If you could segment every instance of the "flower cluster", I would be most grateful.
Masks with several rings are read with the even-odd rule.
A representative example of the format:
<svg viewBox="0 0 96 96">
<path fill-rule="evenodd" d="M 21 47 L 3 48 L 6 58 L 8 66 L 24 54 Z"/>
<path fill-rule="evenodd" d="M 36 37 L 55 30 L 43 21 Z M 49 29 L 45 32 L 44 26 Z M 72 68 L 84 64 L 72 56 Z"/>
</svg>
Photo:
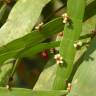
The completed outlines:
<svg viewBox="0 0 96 96">
<path fill-rule="evenodd" d="M 69 18 L 68 14 L 67 13 L 63 13 L 65 14 L 62 14 L 63 19 L 63 23 L 66 24 L 68 22 Z"/>
<path fill-rule="evenodd" d="M 80 48 L 83 44 L 81 41 L 77 41 L 79 42 L 74 43 L 74 47 L 76 48 Z"/>
<path fill-rule="evenodd" d="M 54 57 L 55 61 L 56 59 L 56 64 L 62 64 L 63 62 L 63 58 L 60 54 L 56 54 Z"/>
</svg>

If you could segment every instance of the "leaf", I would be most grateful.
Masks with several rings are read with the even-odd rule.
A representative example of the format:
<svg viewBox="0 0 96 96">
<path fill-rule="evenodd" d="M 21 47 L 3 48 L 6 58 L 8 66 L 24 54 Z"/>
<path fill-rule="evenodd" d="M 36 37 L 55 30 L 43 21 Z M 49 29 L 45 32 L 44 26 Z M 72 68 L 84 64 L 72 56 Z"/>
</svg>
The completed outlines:
<svg viewBox="0 0 96 96">
<path fill-rule="evenodd" d="M 65 96 L 67 93 L 68 92 L 63 90 L 59 91 L 54 91 L 56 90 L 50 91 L 45 91 L 41 90 L 43 91 L 37 90 L 39 91 L 34 91 L 29 89 L 25 89 L 21 88 L 23 89 L 19 88 L 12 88 L 12 89 L 10 92 L 8 89 L 4 88 L 1 87 L 0 90 L 0 95 L 3 96 L 21 96 L 19 95 L 24 96 Z"/>
<path fill-rule="evenodd" d="M 65 24 L 64 31 L 64 36 L 60 44 L 60 53 L 64 60 L 64 64 L 63 66 L 59 66 L 58 64 L 58 68 L 56 73 L 56 77 L 53 85 L 53 89 L 64 89 L 66 87 L 66 83 L 72 71 L 73 67 L 73 63 L 75 55 L 76 49 L 74 48 L 74 44 L 79 38 L 80 34 L 82 30 L 82 23 L 84 14 L 85 6 L 85 0 L 79 0 L 81 1 L 73 0 L 68 0 L 67 4 L 68 14 L 71 21 L 70 20 L 69 25 L 67 24 Z"/>
<path fill-rule="evenodd" d="M 50 66 L 49 68 L 46 69 L 44 69 L 44 71 L 41 74 L 35 86 L 34 89 L 45 89 L 46 90 L 46 89 L 52 89 L 52 84 L 53 84 L 54 79 L 56 79 L 54 78 L 55 76 L 54 75 L 56 75 L 56 72 L 55 73 L 56 69 L 54 70 L 54 68 L 53 69 L 51 68 L 52 66 Z M 83 33 L 87 33 L 88 31 L 90 32 L 90 30 L 92 30 L 92 28 L 94 28 L 94 26 L 93 25 L 95 25 L 95 22 L 94 19 L 96 18 L 93 16 L 92 18 L 89 18 L 91 22 L 90 23 L 87 23 L 87 21 L 84 22 L 83 24 L 84 27 L 83 27 Z M 46 74 L 49 74 L 50 73 L 50 74 L 53 72 L 54 74 L 53 76 L 51 75 L 51 76 L 47 76 Z M 46 80 L 46 81 L 45 78 L 51 78 Z M 86 30 L 84 30 L 84 28 L 86 28 Z M 50 79 L 51 83 L 49 82 Z M 90 25 L 90 23 L 93 23 Z M 34 53 L 31 51 L 31 53 Z M 89 26 L 87 26 L 88 24 Z M 54 78 L 53 80 L 52 78 Z M 49 82 L 48 84 L 47 82 Z M 89 27 L 92 26 L 92 27 Z M 81 53 L 78 53 L 81 54 Z M 87 30 L 87 32 L 86 31 Z M 87 26 L 87 27 L 86 26 Z M 90 30 L 89 29 L 90 29 Z M 34 48 L 35 49 L 35 48 Z M 30 52 L 29 53 L 30 53 Z M 54 65 L 55 66 L 55 65 Z"/>
<path fill-rule="evenodd" d="M 4 3 L 1 8 L 0 17 L 0 29 L 6 21 L 11 10 L 13 6 L 10 6 Z M 3 3 L 3 2 L 2 1 L 2 3 Z"/>
<path fill-rule="evenodd" d="M 92 17 L 96 14 L 96 0 L 88 0 L 88 4 L 85 10 L 84 21 L 87 20 Z"/>
<path fill-rule="evenodd" d="M 8 63 L 4 64 L 4 65 L 0 67 L 0 87 L 2 85 L 3 86 L 8 82 L 9 76 L 10 76 L 13 65 L 12 63 Z"/>
<path fill-rule="evenodd" d="M 2 17 L 3 17 L 5 12 L 7 8 L 7 5 L 6 4 L 2 5 L 2 7 L 0 9 L 0 22 L 1 24 Z"/>
<path fill-rule="evenodd" d="M 95 70 L 96 66 L 96 37 L 91 43 L 91 44 L 86 53 L 84 57 L 84 60 L 80 65 L 73 79 L 72 84 L 72 89 L 68 96 L 89 96 L 93 95 L 91 96 L 96 96 L 96 90 L 95 92 L 96 86 L 96 82 L 95 84 L 96 78 L 96 68 Z"/>
<path fill-rule="evenodd" d="M 40 32 L 36 31 L 34 31 L 31 33 L 30 33 L 27 35 L 21 38 L 15 40 L 7 44 L 7 45 L 0 48 L 0 64 L 1 64 L 6 60 L 14 57 L 20 54 L 19 53 L 19 52 L 26 48 L 27 51 L 29 48 L 29 51 L 32 47 L 45 40 L 50 36 L 57 33 L 63 29 L 62 20 L 61 18 L 57 18 L 57 19 L 51 21 L 44 25 L 41 31 Z M 57 29 L 58 26 L 62 26 L 58 28 Z"/>
<path fill-rule="evenodd" d="M 52 41 L 54 42 L 45 43 L 41 43 L 35 46 L 31 47 L 28 49 L 25 48 L 24 50 L 19 53 L 20 56 L 18 57 L 30 57 L 34 55 L 47 49 L 58 47 L 60 44 L 60 42 L 58 41 Z"/>
<path fill-rule="evenodd" d="M 37 20 L 40 15 L 42 8 L 51 0 L 34 0 L 36 1 L 32 0 L 18 0 L 14 7 L 13 8 L 9 16 L 7 21 L 2 27 L 0 30 L 0 46 L 1 46 L 5 45 L 14 40 L 18 38 L 22 37 L 27 34 L 31 32 L 32 29 L 37 21 Z"/>
<path fill-rule="evenodd" d="M 90 42 L 90 38 L 93 36 L 92 31 L 95 31 L 96 23 L 95 21 L 96 21 L 96 14 L 91 17 L 91 18 L 88 19 L 83 23 L 83 28 L 82 29 L 81 37 L 80 38 L 82 40 L 83 43 L 87 43 L 87 42 Z M 73 78 L 74 75 L 77 69 L 79 67 L 79 65 L 83 61 L 83 58 L 84 58 L 84 53 L 85 53 L 85 51 L 87 50 L 86 45 L 81 48 L 78 52 L 76 53 L 75 60 L 76 60 L 76 62 L 75 61 L 74 68 L 73 68 L 73 71 L 71 75 L 71 78 Z M 92 4 L 90 7 L 92 9 L 93 8 L 96 7 L 96 5 L 92 3 L 95 3 L 95 2 L 90 3 Z M 93 1 L 93 0 L 90 0 Z M 92 5 L 94 5 L 92 6 Z M 85 12 L 85 13 L 87 13 Z M 90 5 L 90 4 L 89 5 Z M 88 7 L 89 8 L 89 7 Z M 94 9 L 93 9 L 94 10 Z M 82 39 L 83 39 L 83 40 Z M 72 80 L 71 81 L 72 81 Z"/>
<path fill-rule="evenodd" d="M 48 38 L 46 36 L 50 37 L 49 36 L 48 34 L 50 34 L 51 37 L 51 33 L 52 31 L 52 35 L 58 32 L 63 30 L 63 26 L 62 19 L 60 18 L 56 18 L 58 19 L 55 19 L 48 23 L 43 26 L 43 30 L 39 31 L 41 32 L 39 33 L 35 31 L 36 32 L 32 31 L 34 32 L 28 34 L 28 35 L 13 41 L 10 43 L 9 43 L 5 46 L 0 48 L 0 54 L 5 54 L 0 56 L 3 56 L 1 58 L 4 56 L 3 60 L 2 58 L 1 61 L 1 63 L 5 61 L 5 60 L 13 57 L 17 55 L 18 52 L 22 50 L 27 46 L 29 45 L 29 44 L 33 46 L 34 45 L 44 40 L 43 39 L 45 40 L 45 38 Z M 58 27 L 59 26 L 61 27 Z M 41 34 L 42 33 L 44 34 Z"/>
<path fill-rule="evenodd" d="M 57 66 L 57 64 L 55 64 L 48 67 L 49 68 L 44 68 L 44 69 L 41 73 L 38 80 L 35 85 L 34 90 L 51 90 L 52 88 L 52 87 L 55 77 Z M 52 61 L 54 59 L 50 60 Z M 51 63 L 53 62 L 49 62 Z M 47 63 L 47 65 L 48 65 L 48 64 Z"/>
</svg>

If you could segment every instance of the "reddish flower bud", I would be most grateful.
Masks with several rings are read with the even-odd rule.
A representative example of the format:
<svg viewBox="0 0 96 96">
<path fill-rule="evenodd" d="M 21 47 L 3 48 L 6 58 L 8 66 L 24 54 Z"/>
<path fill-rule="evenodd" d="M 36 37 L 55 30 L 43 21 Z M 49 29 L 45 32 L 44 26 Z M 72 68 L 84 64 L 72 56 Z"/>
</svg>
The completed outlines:
<svg viewBox="0 0 96 96">
<path fill-rule="evenodd" d="M 41 54 L 42 58 L 47 59 L 48 59 L 48 52 L 47 51 L 43 51 Z"/>
</svg>

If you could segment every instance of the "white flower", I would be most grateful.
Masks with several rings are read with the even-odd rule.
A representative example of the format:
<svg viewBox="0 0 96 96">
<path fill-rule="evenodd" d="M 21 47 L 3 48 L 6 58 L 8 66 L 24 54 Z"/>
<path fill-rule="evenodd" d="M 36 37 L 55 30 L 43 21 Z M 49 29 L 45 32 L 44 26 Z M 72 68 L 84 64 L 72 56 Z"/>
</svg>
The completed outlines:
<svg viewBox="0 0 96 96">
<path fill-rule="evenodd" d="M 84 44 L 80 41 L 79 41 L 76 43 L 80 46 L 82 46 Z"/>
<path fill-rule="evenodd" d="M 81 41 L 77 41 L 79 42 L 74 43 L 74 47 L 76 48 L 80 48 L 83 44 Z"/>
<path fill-rule="evenodd" d="M 50 51 L 50 53 L 55 53 L 56 49 L 55 51 L 55 48 L 51 48 Z"/>
<path fill-rule="evenodd" d="M 77 45 L 78 44 L 74 43 L 74 48 L 77 48 Z"/>
<path fill-rule="evenodd" d="M 63 23 L 66 24 L 68 21 L 69 17 L 67 13 L 63 13 L 65 14 L 62 14 L 63 19 Z"/>
<path fill-rule="evenodd" d="M 34 28 L 36 29 L 37 30 L 38 30 L 45 24 L 42 22 Z"/>
<path fill-rule="evenodd" d="M 66 13 L 62 14 L 62 17 L 68 17 L 68 15 L 69 14 Z"/>
<path fill-rule="evenodd" d="M 68 92 L 70 92 L 72 88 L 72 84 L 70 83 L 69 82 L 67 88 Z"/>
<path fill-rule="evenodd" d="M 56 58 L 56 64 L 62 64 L 63 62 L 63 58 L 60 54 L 56 54 L 54 57 L 55 60 Z"/>
<path fill-rule="evenodd" d="M 68 22 L 68 18 L 64 18 L 63 23 L 66 24 Z"/>
<path fill-rule="evenodd" d="M 6 85 L 6 88 L 9 89 L 11 87 L 8 85 Z"/>
</svg>

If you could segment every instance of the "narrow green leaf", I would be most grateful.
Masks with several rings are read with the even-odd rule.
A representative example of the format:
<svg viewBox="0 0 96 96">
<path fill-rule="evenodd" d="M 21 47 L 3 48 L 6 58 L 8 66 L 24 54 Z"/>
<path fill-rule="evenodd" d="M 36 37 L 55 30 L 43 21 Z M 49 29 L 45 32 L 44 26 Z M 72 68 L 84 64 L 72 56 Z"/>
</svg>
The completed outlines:
<svg viewBox="0 0 96 96">
<path fill-rule="evenodd" d="M 42 8 L 51 0 L 34 0 L 36 1 L 32 0 L 18 0 L 14 7 L 13 8 L 9 16 L 7 21 L 2 27 L 0 30 L 0 46 L 6 45 L 7 44 L 12 41 L 25 35 L 31 32 L 32 29 L 37 21 L 37 20 L 40 15 Z"/>
<path fill-rule="evenodd" d="M 0 9 L 0 24 L 2 19 L 2 18 L 7 8 L 7 5 L 6 4 L 2 5 L 2 7 Z"/>
<path fill-rule="evenodd" d="M 8 44 L 7 45 L 0 48 L 0 64 L 1 64 L 6 60 L 12 58 L 18 54 L 19 55 L 18 53 L 24 49 L 26 48 L 27 50 L 28 48 L 31 49 L 31 47 L 32 47 L 43 41 L 49 37 L 50 36 L 59 32 L 63 29 L 62 20 L 61 18 L 58 18 L 54 20 L 49 22 L 43 26 L 42 30 L 40 32 L 36 31 L 34 31 L 31 33 L 30 33 L 27 35 L 19 39 L 13 41 Z M 57 27 L 60 26 L 62 27 Z M 38 45 L 41 46 L 43 45 Z"/>
<path fill-rule="evenodd" d="M 27 48 L 26 50 L 26 48 L 19 53 L 20 56 L 18 57 L 29 57 L 34 55 L 47 49 L 58 47 L 60 44 L 60 42 L 59 41 L 55 41 L 53 42 L 45 43 L 41 43 L 33 47 L 28 48 L 30 49 Z M 21 54 L 20 55 L 20 53 L 21 53 Z"/>
<path fill-rule="evenodd" d="M 88 0 L 88 5 L 87 5 L 85 10 L 84 21 L 85 21 L 94 16 L 95 14 L 96 16 L 96 0 Z M 93 1 L 93 2 L 92 3 L 92 1 Z"/>
<path fill-rule="evenodd" d="M 56 33 L 54 32 L 58 33 L 56 32 L 59 31 L 58 32 L 63 30 L 63 26 L 62 19 L 60 18 L 58 18 L 48 23 L 48 26 L 46 23 L 44 26 L 44 30 L 41 30 L 39 35 L 39 33 L 35 31 L 33 34 L 33 32 L 22 38 L 18 39 L 14 41 L 13 41 L 5 46 L 0 48 L 0 54 L 4 53 L 2 54 L 7 53 L 4 55 L 5 57 L 5 55 L 7 56 L 4 58 L 0 60 L 2 60 L 1 63 L 7 59 L 8 59 L 15 56 L 16 54 L 17 53 L 23 49 L 26 48 L 24 47 L 28 45 L 26 44 L 36 45 L 34 44 L 36 43 L 37 44 L 38 43 L 44 40 L 43 39 L 44 37 L 45 39 L 47 35 L 50 36 L 46 33 L 49 33 L 50 31 L 50 35 L 51 37 L 51 31 L 53 35 L 54 34 Z M 85 31 L 89 31 L 90 32 L 89 28 L 88 27 L 92 28 L 88 25 L 90 24 L 85 22 L 87 25 L 86 26 L 86 30 L 84 26 L 83 31 L 84 32 Z M 94 19 L 89 22 L 92 22 L 91 26 L 93 24 L 95 20 Z M 40 34 L 44 32 L 44 33 L 46 35 Z M 11 55 L 7 55 L 6 54 L 10 54 Z M 57 31 L 56 31 L 54 30 L 58 30 Z M 87 12 L 86 13 L 87 15 Z M 48 31 L 45 31 L 46 30 Z M 32 41 L 32 44 L 31 43 Z"/>
<path fill-rule="evenodd" d="M 65 96 L 67 93 L 67 91 L 62 90 L 58 91 L 52 90 L 54 91 L 44 91 L 42 90 L 43 91 L 37 90 L 39 91 L 34 91 L 29 89 L 25 89 L 21 88 L 23 89 L 19 88 L 12 88 L 12 90 L 11 91 L 6 88 L 0 88 L 0 95 L 3 96 Z"/>
<path fill-rule="evenodd" d="M 41 73 L 37 82 L 36 83 L 35 87 L 34 85 L 34 90 L 51 90 L 52 88 L 53 83 L 55 78 L 57 66 L 58 65 L 53 63 L 54 65 L 49 66 L 48 68 L 44 68 L 44 69 Z M 52 60 L 51 61 L 54 59 L 52 57 Z M 50 62 L 51 63 L 52 65 L 52 62 Z"/>
<path fill-rule="evenodd" d="M 8 81 L 9 77 L 11 73 L 11 68 L 12 70 L 13 64 L 11 63 L 8 63 L 4 64 L 4 65 L 0 67 L 0 86 L 4 86 Z"/>
<path fill-rule="evenodd" d="M 96 21 L 96 14 L 92 16 L 91 18 L 87 19 L 88 20 L 83 23 L 82 33 L 81 33 L 81 36 L 80 39 L 83 39 L 82 42 L 85 43 L 85 46 L 84 46 L 77 52 L 75 57 L 76 57 L 75 60 L 76 60 L 75 64 L 74 65 L 73 71 L 71 75 L 71 79 L 72 79 L 75 73 L 77 68 L 78 68 L 79 64 L 83 61 L 83 57 L 86 50 L 87 48 L 86 48 L 86 43 L 89 42 L 91 37 L 93 37 L 93 34 L 92 31 L 95 31 L 96 28 L 96 22 L 95 21 Z M 92 6 L 92 9 L 93 7 L 96 6 L 96 5 L 93 4 L 93 2 L 92 3 L 94 6 Z M 90 0 L 93 1 L 93 0 Z M 93 9 L 94 10 L 94 9 Z"/>
<path fill-rule="evenodd" d="M 58 65 L 58 67 L 55 81 L 54 82 L 53 89 L 64 89 L 66 85 L 66 81 L 67 81 L 71 73 L 73 67 L 73 63 L 75 55 L 76 48 L 75 50 L 74 45 L 74 44 L 79 38 L 80 34 L 82 30 L 82 23 L 84 14 L 85 6 L 85 0 L 79 0 L 81 1 L 73 0 L 68 0 L 68 5 L 67 3 L 68 9 L 67 7 L 68 11 L 68 15 L 71 21 L 71 23 L 69 25 L 65 24 L 64 31 L 64 37 L 62 41 L 61 40 L 60 49 L 60 53 L 63 57 L 64 61 L 64 66 L 62 66 L 62 67 Z"/>
<path fill-rule="evenodd" d="M 18 50 L 17 54 L 15 50 L 15 53 L 14 50 L 12 54 L 9 52 L 7 55 L 6 53 L 4 59 L 2 55 L 1 58 L 2 56 L 1 60 L 4 61 L 6 59 L 13 58 L 11 57 L 10 56 L 10 55 L 14 57 L 14 55 L 18 54 L 19 56 L 18 55 L 19 58 L 26 57 L 31 57 L 38 53 L 42 51 L 50 48 L 54 48 L 60 45 L 60 42 L 52 42 L 48 43 L 41 43 L 36 46 L 25 49 L 20 52 Z M 0 70 L 0 84 L 3 85 L 5 84 L 6 78 L 8 81 L 8 76 L 10 76 L 10 71 L 13 65 L 12 63 L 5 63 L 7 64 L 3 64 L 0 68 L 1 72 Z M 5 70 L 6 68 L 6 72 Z"/>
</svg>

